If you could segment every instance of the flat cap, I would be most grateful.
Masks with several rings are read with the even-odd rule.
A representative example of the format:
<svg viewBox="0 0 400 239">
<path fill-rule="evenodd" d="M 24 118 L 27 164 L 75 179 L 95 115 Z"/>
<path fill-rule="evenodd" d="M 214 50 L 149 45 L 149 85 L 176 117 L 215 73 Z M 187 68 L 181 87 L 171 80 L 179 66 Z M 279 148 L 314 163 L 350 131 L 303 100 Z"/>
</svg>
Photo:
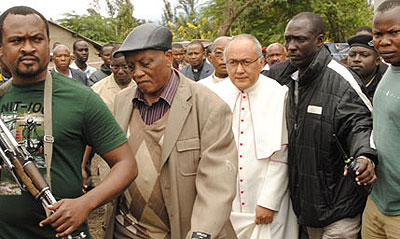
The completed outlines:
<svg viewBox="0 0 400 239">
<path fill-rule="evenodd" d="M 374 50 L 377 50 L 374 48 L 373 41 L 372 43 L 373 37 L 370 35 L 357 35 L 348 39 L 347 41 L 350 46 L 350 47 L 355 46 L 359 46 L 367 48 Z"/>
<path fill-rule="evenodd" d="M 133 29 L 124 41 L 119 50 L 113 53 L 114 56 L 119 53 L 124 53 L 132 51 L 152 49 L 157 50 L 166 50 L 171 49 L 172 38 L 172 34 L 170 30 L 163 26 L 152 23 L 147 23 L 139 26 Z"/>
</svg>

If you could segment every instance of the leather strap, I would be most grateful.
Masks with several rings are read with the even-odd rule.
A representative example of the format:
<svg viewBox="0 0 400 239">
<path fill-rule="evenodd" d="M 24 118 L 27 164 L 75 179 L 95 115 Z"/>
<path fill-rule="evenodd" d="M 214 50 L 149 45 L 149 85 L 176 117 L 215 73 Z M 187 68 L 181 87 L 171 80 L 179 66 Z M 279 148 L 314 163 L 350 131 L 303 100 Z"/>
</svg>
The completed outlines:
<svg viewBox="0 0 400 239">
<path fill-rule="evenodd" d="M 0 97 L 3 96 L 8 89 L 11 85 L 12 83 L 12 79 L 9 80 L 1 85 L 0 88 Z"/>
<path fill-rule="evenodd" d="M 45 81 L 44 92 L 44 129 L 45 135 L 43 139 L 44 143 L 44 156 L 46 164 L 46 180 L 51 190 L 51 178 L 50 173 L 52 156 L 53 146 L 54 139 L 52 135 L 52 80 L 51 73 L 47 72 Z M 0 97 L 4 95 L 12 83 L 12 79 L 11 79 L 0 86 Z M 44 209 L 48 217 L 51 213 L 45 206 Z"/>
<path fill-rule="evenodd" d="M 52 157 L 54 138 L 52 135 L 52 78 L 49 72 L 47 72 L 44 89 L 44 132 L 45 134 L 43 139 L 44 143 L 44 156 L 46 164 L 46 180 L 51 190 L 51 178 L 50 174 Z"/>
</svg>

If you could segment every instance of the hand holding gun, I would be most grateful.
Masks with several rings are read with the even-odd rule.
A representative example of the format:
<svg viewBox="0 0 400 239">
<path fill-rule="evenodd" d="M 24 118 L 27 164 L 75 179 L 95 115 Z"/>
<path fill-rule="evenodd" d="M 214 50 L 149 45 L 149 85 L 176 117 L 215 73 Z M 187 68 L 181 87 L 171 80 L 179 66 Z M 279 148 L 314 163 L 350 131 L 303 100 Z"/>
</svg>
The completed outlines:
<svg viewBox="0 0 400 239">
<path fill-rule="evenodd" d="M 0 118 L 0 162 L 2 161 L 5 167 L 15 179 L 21 189 L 25 191 L 28 190 L 34 198 L 41 202 L 45 210 L 47 210 L 48 206 L 55 204 L 57 202 L 44 178 L 42 176 L 35 164 L 33 159 L 29 152 L 22 146 L 18 144 L 2 120 Z M 70 235 L 66 238 L 73 239 L 86 238 L 85 232 L 81 232 L 79 236 L 73 237 Z"/>
</svg>

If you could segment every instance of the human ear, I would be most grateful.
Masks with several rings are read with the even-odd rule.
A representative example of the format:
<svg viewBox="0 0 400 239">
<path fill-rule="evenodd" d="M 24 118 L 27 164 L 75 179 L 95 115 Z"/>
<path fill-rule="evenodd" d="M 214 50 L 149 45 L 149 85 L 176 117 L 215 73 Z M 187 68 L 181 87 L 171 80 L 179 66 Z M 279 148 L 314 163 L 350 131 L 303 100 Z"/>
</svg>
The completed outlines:
<svg viewBox="0 0 400 239">
<path fill-rule="evenodd" d="M 170 66 L 171 68 L 173 59 L 172 55 L 172 51 L 171 49 L 164 52 L 165 59 L 169 68 Z"/>
<path fill-rule="evenodd" d="M 321 47 L 323 45 L 324 39 L 324 35 L 323 34 L 319 34 L 318 36 L 317 34 L 317 43 L 318 47 Z"/>
</svg>

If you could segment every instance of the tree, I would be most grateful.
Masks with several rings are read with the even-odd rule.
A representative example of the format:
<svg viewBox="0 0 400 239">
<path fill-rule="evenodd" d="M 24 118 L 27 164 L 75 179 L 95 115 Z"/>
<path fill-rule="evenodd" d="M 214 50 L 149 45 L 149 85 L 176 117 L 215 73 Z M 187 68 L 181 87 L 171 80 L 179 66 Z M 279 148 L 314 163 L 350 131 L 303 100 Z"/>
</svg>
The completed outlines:
<svg viewBox="0 0 400 239">
<path fill-rule="evenodd" d="M 297 14 L 304 11 L 314 12 L 322 17 L 325 23 L 327 40 L 335 42 L 343 42 L 353 34 L 353 30 L 362 25 L 370 25 L 373 14 L 373 10 L 366 0 L 343 0 L 339 1 L 323 0 L 249 0 L 209 0 L 206 7 L 202 10 L 203 15 L 213 22 L 215 31 L 218 31 L 218 35 L 234 35 L 242 33 L 246 33 L 251 34 L 258 38 L 263 45 L 267 45 L 274 42 L 279 42 L 283 43 L 283 36 L 285 28 L 290 19 Z"/>
<path fill-rule="evenodd" d="M 214 1 L 208 1 L 209 5 L 204 12 L 207 15 L 216 17 L 219 27 L 219 31 L 218 35 L 220 36 L 227 35 L 230 30 L 233 23 L 244 11 L 248 7 L 252 5 L 258 1 L 256 0 L 241 1 L 233 0 L 229 0 L 225 1 L 219 0 Z M 218 13 L 215 16 L 214 13 Z M 240 29 L 240 24 L 238 26 Z"/>
<path fill-rule="evenodd" d="M 327 40 L 334 42 L 346 42 L 346 40 L 354 34 L 354 30 L 359 27 L 363 25 L 371 25 L 372 21 L 373 13 L 373 7 L 367 3 L 369 1 L 361 0 L 343 0 L 334 2 L 326 0 L 313 1 L 313 6 L 314 12 L 322 17 L 325 23 Z"/>
<path fill-rule="evenodd" d="M 122 42 L 128 32 L 133 28 L 144 21 L 133 18 L 133 11 L 134 7 L 130 0 L 106 0 L 107 12 L 109 16 L 105 17 L 100 14 L 100 7 L 99 0 L 93 0 L 90 5 L 90 8 L 86 11 L 89 13 L 82 15 L 78 15 L 75 13 L 65 13 L 63 18 L 57 21 L 59 24 L 67 28 L 91 39 L 95 41 L 103 43 L 110 42 Z"/>
<path fill-rule="evenodd" d="M 168 23 L 172 23 L 175 22 L 174 16 L 174 12 L 172 11 L 171 4 L 168 0 L 163 0 L 164 6 L 162 17 L 162 23 L 164 26 L 168 26 Z"/>
<path fill-rule="evenodd" d="M 116 30 L 114 29 L 112 19 L 106 18 L 98 14 L 90 13 L 92 14 L 79 15 L 73 12 L 74 13 L 64 13 L 65 18 L 59 19 L 57 22 L 61 25 L 71 30 L 91 39 L 98 42 L 105 42 L 120 41 L 120 37 L 116 34 Z"/>
<path fill-rule="evenodd" d="M 164 0 L 163 19 L 163 24 L 169 28 L 173 34 L 174 40 L 208 39 L 212 37 L 214 30 L 213 24 L 209 22 L 207 18 L 203 17 L 200 10 L 199 0 L 178 0 L 177 5 L 172 12 L 171 4 L 168 0 Z"/>
</svg>

